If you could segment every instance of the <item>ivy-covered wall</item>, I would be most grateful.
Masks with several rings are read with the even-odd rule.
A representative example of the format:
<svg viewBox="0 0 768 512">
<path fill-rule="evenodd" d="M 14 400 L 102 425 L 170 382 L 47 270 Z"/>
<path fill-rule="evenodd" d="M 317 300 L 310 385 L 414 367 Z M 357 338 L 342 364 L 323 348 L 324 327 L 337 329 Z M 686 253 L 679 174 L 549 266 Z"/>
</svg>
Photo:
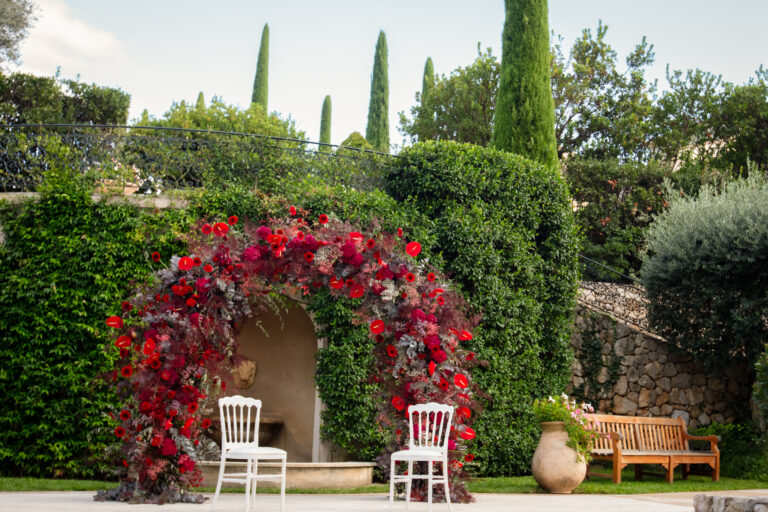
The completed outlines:
<svg viewBox="0 0 768 512">
<path fill-rule="evenodd" d="M 65 164 L 48 166 L 38 198 L 17 204 L 0 203 L 0 222 L 6 238 L 0 249 L 0 330 L 4 337 L 0 350 L 0 386 L 7 401 L 0 413 L 0 475 L 99 477 L 108 467 L 100 462 L 106 444 L 114 438 L 103 414 L 113 399 L 111 390 L 97 376 L 113 367 L 103 320 L 113 313 L 135 285 L 143 282 L 151 271 L 185 249 L 179 238 L 199 217 L 220 218 L 230 215 L 256 220 L 285 215 L 289 204 L 365 225 L 376 222 L 389 232 L 402 228 L 408 240 L 419 240 L 429 263 L 448 272 L 483 320 L 472 346 L 485 362 L 474 374 L 488 396 L 477 426 L 479 446 L 471 469 L 480 474 L 497 475 L 527 473 L 538 433 L 529 408 L 533 398 L 563 390 L 570 374 L 571 357 L 568 336 L 576 282 L 576 235 L 566 189 L 557 174 L 517 156 L 467 145 L 446 143 L 417 145 L 395 160 L 388 181 L 389 192 L 363 192 L 310 178 L 276 181 L 256 192 L 240 185 L 220 185 L 188 194 L 186 208 L 158 210 L 91 200 L 91 185 Z M 322 434 L 358 459 L 369 460 L 379 454 L 383 440 L 376 426 L 369 373 L 371 352 L 365 330 L 354 324 L 350 308 L 321 294 L 309 306 L 328 346 L 318 354 L 316 382 L 326 407 Z M 151 254 L 157 250 L 162 258 L 153 263 Z"/>
</svg>

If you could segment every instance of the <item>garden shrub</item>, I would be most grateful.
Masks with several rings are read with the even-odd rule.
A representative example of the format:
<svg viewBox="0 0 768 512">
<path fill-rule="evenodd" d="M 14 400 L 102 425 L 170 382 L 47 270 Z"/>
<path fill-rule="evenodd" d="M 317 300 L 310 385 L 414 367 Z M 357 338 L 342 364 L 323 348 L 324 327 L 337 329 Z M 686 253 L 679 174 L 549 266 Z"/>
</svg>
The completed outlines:
<svg viewBox="0 0 768 512">
<path fill-rule="evenodd" d="M 538 436 L 531 405 L 534 398 L 558 393 L 564 389 L 570 375 L 572 355 L 569 339 L 578 274 L 577 261 L 578 239 L 566 187 L 556 172 L 519 156 L 471 145 L 448 142 L 425 142 L 406 148 L 392 163 L 387 179 L 387 190 L 399 201 L 409 201 L 434 222 L 434 253 L 441 255 L 444 269 L 483 318 L 471 344 L 485 362 L 475 374 L 478 384 L 488 395 L 485 411 L 476 424 L 479 444 L 477 453 L 478 471 L 485 475 L 510 475 L 527 473 Z"/>
<path fill-rule="evenodd" d="M 768 481 L 768 440 L 760 437 L 760 433 L 753 422 L 741 423 L 722 424 L 714 422 L 707 426 L 692 431 L 692 435 L 718 435 L 721 441 L 718 446 L 721 452 L 721 475 L 728 478 L 749 479 L 761 481 Z M 705 443 L 700 447 L 709 449 L 709 444 Z M 691 442 L 693 444 L 702 442 Z"/>
<path fill-rule="evenodd" d="M 718 365 L 730 360 L 754 363 L 768 337 L 768 242 L 768 181 L 758 175 L 745 180 L 737 180 L 726 184 L 721 192 L 710 186 L 703 187 L 696 199 L 681 198 L 672 202 L 668 210 L 660 215 L 650 227 L 647 236 L 647 253 L 643 256 L 642 277 L 649 300 L 649 318 L 656 332 L 671 343 L 706 363 Z"/>
</svg>

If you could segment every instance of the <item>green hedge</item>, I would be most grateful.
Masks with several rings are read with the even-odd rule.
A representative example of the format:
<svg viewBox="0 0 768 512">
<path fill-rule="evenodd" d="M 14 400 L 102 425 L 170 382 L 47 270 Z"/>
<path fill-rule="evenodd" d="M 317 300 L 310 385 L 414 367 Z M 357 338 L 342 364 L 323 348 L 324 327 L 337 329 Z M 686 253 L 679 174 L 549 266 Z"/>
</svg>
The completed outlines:
<svg viewBox="0 0 768 512">
<path fill-rule="evenodd" d="M 448 142 L 425 142 L 405 149 L 394 162 L 387 178 L 388 192 L 399 201 L 408 201 L 434 221 L 435 244 L 433 252 L 441 255 L 444 268 L 482 317 L 481 327 L 471 345 L 487 362 L 476 373 L 477 382 L 488 395 L 486 409 L 475 425 L 479 446 L 476 454 L 480 472 L 486 475 L 507 475 L 528 473 L 539 430 L 531 411 L 532 398 L 562 392 L 570 375 L 572 352 L 569 341 L 578 273 L 577 266 L 578 239 L 566 186 L 557 173 L 519 156 L 471 145 Z"/>
</svg>

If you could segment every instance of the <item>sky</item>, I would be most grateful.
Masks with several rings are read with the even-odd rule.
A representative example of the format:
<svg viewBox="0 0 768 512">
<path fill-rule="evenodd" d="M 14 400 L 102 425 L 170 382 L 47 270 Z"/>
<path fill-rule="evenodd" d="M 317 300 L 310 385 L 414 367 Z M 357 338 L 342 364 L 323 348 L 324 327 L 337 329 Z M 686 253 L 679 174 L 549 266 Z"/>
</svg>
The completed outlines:
<svg viewBox="0 0 768 512">
<path fill-rule="evenodd" d="M 120 88 L 131 95 L 130 119 L 137 118 L 144 109 L 158 118 L 176 101 L 194 102 L 201 90 L 208 101 L 214 94 L 230 104 L 246 107 L 250 100 L 263 24 L 270 25 L 269 110 L 291 117 L 310 140 L 318 140 L 322 101 L 327 93 L 333 99 L 331 142 L 337 144 L 355 130 L 365 134 L 374 51 L 379 30 L 384 30 L 388 41 L 390 143 L 402 144 L 397 112 L 409 113 L 416 91 L 420 90 L 425 59 L 432 56 L 436 73 L 445 74 L 476 59 L 478 43 L 500 57 L 504 9 L 503 0 L 389 0 L 385 2 L 366 0 L 142 0 L 36 0 L 38 20 L 21 46 L 21 71 L 50 76 L 59 68 L 61 77 Z M 549 0 L 549 29 L 562 36 L 567 49 L 586 27 L 594 30 L 600 20 L 609 27 L 607 37 L 622 61 L 644 35 L 654 47 L 657 60 L 648 74 L 663 89 L 667 64 L 672 69 L 700 69 L 722 75 L 724 80 L 743 84 L 761 64 L 768 64 L 767 0 Z"/>
</svg>

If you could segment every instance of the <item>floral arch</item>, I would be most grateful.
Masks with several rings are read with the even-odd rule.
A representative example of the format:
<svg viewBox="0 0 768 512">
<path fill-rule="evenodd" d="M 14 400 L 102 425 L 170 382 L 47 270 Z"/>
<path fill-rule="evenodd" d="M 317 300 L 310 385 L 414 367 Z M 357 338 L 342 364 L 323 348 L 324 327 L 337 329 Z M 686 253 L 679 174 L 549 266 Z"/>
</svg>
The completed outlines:
<svg viewBox="0 0 768 512">
<path fill-rule="evenodd" d="M 213 224 L 200 222 L 188 239 L 188 257 L 173 256 L 168 267 L 155 272 L 152 282 L 144 285 L 130 301 L 122 302 L 122 314 L 109 317 L 105 322 L 117 332 L 114 344 L 120 355 L 112 377 L 123 405 L 113 413 L 122 485 L 102 499 L 156 502 L 203 500 L 187 491 L 200 485 L 203 476 L 197 465 L 196 449 L 211 422 L 201 416 L 201 404 L 214 398 L 224 385 L 220 376 L 238 360 L 236 332 L 244 319 L 272 293 L 310 295 L 327 288 L 333 296 L 357 299 L 357 315 L 375 342 L 371 379 L 378 384 L 379 411 L 377 421 L 390 440 L 386 452 L 397 450 L 407 443 L 407 408 L 411 404 L 433 401 L 451 404 L 457 407 L 449 445 L 453 501 L 468 501 L 470 497 L 463 483 L 466 473 L 463 464 L 473 459 L 471 448 L 477 389 L 469 370 L 476 365 L 476 355 L 462 348 L 461 342 L 472 339 L 470 330 L 477 320 L 467 316 L 467 307 L 461 296 L 450 289 L 447 279 L 418 257 L 422 247 L 415 241 L 406 243 L 399 228 L 397 235 L 381 232 L 375 224 L 363 234 L 353 226 L 324 214 L 308 223 L 293 206 L 287 217 L 261 225 L 238 223 L 237 217 Z M 160 263 L 164 258 L 155 251 L 151 259 Z M 420 489 L 415 487 L 414 498 L 419 499 Z"/>
</svg>

